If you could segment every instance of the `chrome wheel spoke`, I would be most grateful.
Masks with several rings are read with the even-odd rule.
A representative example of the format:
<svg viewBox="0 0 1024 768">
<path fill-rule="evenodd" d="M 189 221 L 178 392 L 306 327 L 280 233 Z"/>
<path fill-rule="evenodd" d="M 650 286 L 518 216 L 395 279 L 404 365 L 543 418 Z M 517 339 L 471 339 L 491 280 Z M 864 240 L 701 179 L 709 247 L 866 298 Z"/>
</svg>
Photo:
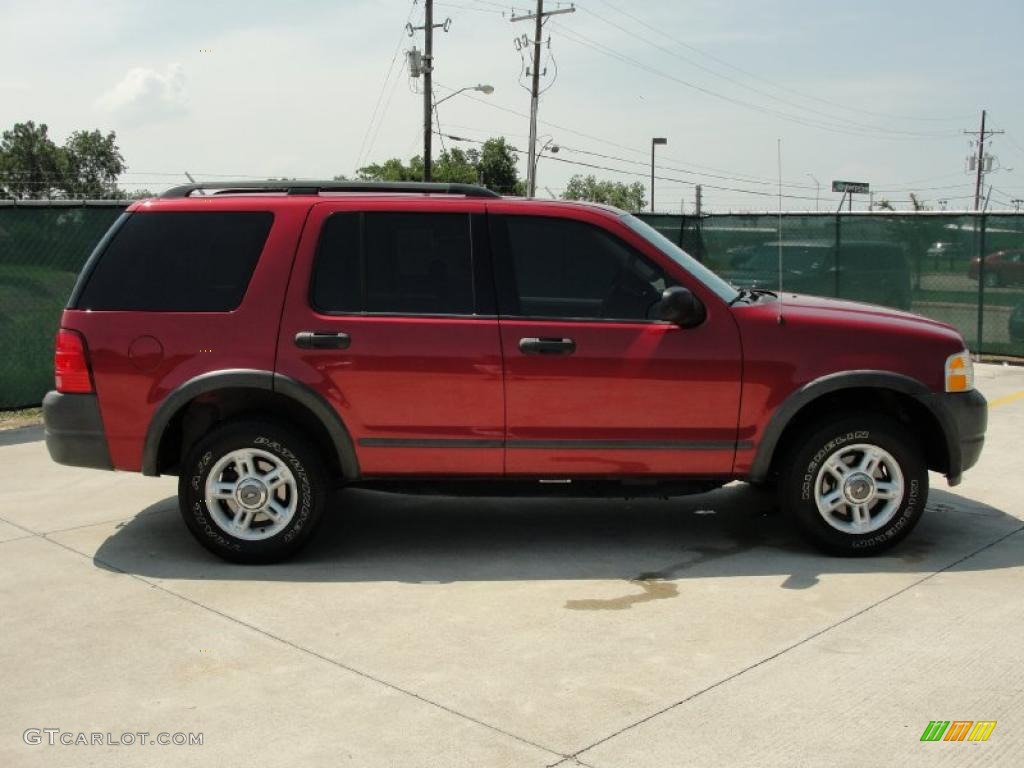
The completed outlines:
<svg viewBox="0 0 1024 768">
<path fill-rule="evenodd" d="M 902 497 L 902 488 L 896 482 L 877 482 L 875 494 L 877 499 L 886 500 L 896 499 Z"/>
<path fill-rule="evenodd" d="M 255 512 L 254 510 L 239 506 L 235 512 L 232 524 L 236 529 L 244 531 L 248 529 Z"/>
<path fill-rule="evenodd" d="M 837 489 L 821 498 L 820 507 L 826 512 L 833 512 L 844 506 L 845 500 L 841 489 Z"/>
<path fill-rule="evenodd" d="M 872 477 L 877 470 L 882 459 L 882 453 L 876 448 L 871 447 L 864 451 L 862 459 L 858 467 L 859 470 Z"/>
<path fill-rule="evenodd" d="M 843 461 L 840 454 L 836 454 L 825 463 L 824 468 L 835 478 L 841 483 L 851 470 L 849 466 Z"/>
<path fill-rule="evenodd" d="M 226 500 L 233 499 L 236 486 L 234 482 L 215 482 L 207 493 L 208 498 L 220 500 Z"/>
<path fill-rule="evenodd" d="M 272 491 L 288 481 L 291 475 L 288 469 L 283 466 L 279 466 L 260 476 L 260 480 L 266 485 L 268 489 Z"/>
<path fill-rule="evenodd" d="M 234 462 L 239 478 L 247 477 L 256 474 L 254 457 L 252 451 L 238 451 L 235 455 Z"/>
<path fill-rule="evenodd" d="M 271 499 L 263 511 L 272 521 L 276 522 L 287 515 L 287 509 L 283 506 L 275 499 Z"/>
<path fill-rule="evenodd" d="M 871 518 L 869 506 L 865 504 L 860 504 L 856 505 L 851 505 L 851 519 L 854 525 L 858 528 L 867 528 L 871 522 Z"/>
</svg>

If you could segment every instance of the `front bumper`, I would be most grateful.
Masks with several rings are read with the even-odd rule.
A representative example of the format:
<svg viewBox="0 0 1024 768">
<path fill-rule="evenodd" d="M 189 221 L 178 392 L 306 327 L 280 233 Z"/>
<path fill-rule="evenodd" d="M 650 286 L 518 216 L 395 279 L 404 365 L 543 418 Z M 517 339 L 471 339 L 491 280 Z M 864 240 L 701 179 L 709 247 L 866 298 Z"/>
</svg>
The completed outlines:
<svg viewBox="0 0 1024 768">
<path fill-rule="evenodd" d="M 937 394 L 931 396 L 931 409 L 938 416 L 946 437 L 949 467 L 947 477 L 950 485 L 954 486 L 960 483 L 964 471 L 974 466 L 979 459 L 983 447 L 988 418 L 988 404 L 983 395 L 975 390 L 969 392 Z"/>
<path fill-rule="evenodd" d="M 67 394 L 51 391 L 43 399 L 43 415 L 46 445 L 52 460 L 65 465 L 113 470 L 96 394 Z"/>
</svg>

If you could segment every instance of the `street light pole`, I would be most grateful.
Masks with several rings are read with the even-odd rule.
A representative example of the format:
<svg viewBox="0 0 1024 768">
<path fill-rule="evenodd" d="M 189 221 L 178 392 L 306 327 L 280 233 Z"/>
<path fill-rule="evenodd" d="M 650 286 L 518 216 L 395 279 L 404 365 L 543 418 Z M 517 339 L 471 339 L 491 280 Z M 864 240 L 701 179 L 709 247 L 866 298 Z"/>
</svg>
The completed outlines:
<svg viewBox="0 0 1024 768">
<path fill-rule="evenodd" d="M 661 137 L 657 138 L 652 138 L 651 149 L 651 177 L 650 200 L 650 212 L 654 214 L 654 203 L 655 199 L 654 195 L 655 173 L 655 147 L 658 145 L 667 145 L 667 138 Z"/>
<path fill-rule="evenodd" d="M 465 91 L 478 91 L 488 95 L 494 92 L 494 87 L 488 84 L 479 84 L 475 86 L 469 86 L 458 89 L 441 99 L 437 100 L 434 104 L 435 108 L 442 103 Z"/>
<path fill-rule="evenodd" d="M 555 142 L 554 138 L 549 136 L 547 139 L 537 152 L 533 160 L 533 164 L 530 168 L 532 171 L 532 179 L 536 185 L 537 169 L 540 158 L 544 151 L 550 147 L 550 152 L 553 154 L 558 153 L 560 149 L 559 145 Z"/>
</svg>

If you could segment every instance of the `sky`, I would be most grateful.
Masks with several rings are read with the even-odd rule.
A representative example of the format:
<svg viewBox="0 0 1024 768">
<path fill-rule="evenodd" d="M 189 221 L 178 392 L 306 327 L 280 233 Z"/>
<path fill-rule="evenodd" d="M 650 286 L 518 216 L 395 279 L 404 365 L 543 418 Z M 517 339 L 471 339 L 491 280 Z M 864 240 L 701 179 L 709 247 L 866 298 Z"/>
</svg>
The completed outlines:
<svg viewBox="0 0 1024 768">
<path fill-rule="evenodd" d="M 835 210 L 832 179 L 864 181 L 899 209 L 908 208 L 911 190 L 930 206 L 963 209 L 973 206 L 973 178 L 964 168 L 983 107 L 989 111 L 989 127 L 1006 131 L 992 138 L 991 209 L 1003 209 L 1024 195 L 1024 102 L 1020 78 L 1024 4 L 1018 0 L 991 0 L 978 6 L 945 0 L 864 0 L 843 4 L 804 0 L 577 0 L 574 12 L 551 17 L 546 24 L 539 134 L 560 151 L 543 153 L 538 165 L 538 196 L 558 195 L 576 172 L 649 186 L 651 137 L 668 138 L 657 151 L 656 211 L 692 212 L 698 182 L 707 211 L 777 210 L 780 154 L 785 210 Z M 363 164 L 422 153 L 422 80 L 407 77 L 404 51 L 422 44 L 422 32 L 407 36 L 405 24 L 422 24 L 423 0 L 203 0 L 92 0 L 88 2 L 0 0 L 0 129 L 28 119 L 47 124 L 58 143 L 78 129 L 114 130 L 128 167 L 122 186 L 156 191 L 186 181 L 185 170 L 198 179 L 350 176 Z M 477 141 L 501 134 L 522 151 L 519 169 L 525 178 L 529 99 L 515 38 L 533 34 L 532 22 L 512 22 L 530 0 L 438 0 L 434 22 L 452 19 L 448 30 L 435 33 L 435 100 L 465 86 L 492 85 L 494 93 L 464 92 L 438 105 L 441 133 Z M 472 147 L 472 141 L 443 140 L 443 146 Z M 869 198 L 856 197 L 855 209 L 866 209 Z M 545 9 L 569 6 L 546 0 Z"/>
</svg>

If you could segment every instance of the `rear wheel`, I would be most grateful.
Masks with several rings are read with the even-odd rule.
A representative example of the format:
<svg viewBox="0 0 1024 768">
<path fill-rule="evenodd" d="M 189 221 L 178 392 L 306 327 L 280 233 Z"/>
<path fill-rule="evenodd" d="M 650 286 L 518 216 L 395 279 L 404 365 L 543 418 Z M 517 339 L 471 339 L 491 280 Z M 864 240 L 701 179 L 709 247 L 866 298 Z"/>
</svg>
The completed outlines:
<svg viewBox="0 0 1024 768">
<path fill-rule="evenodd" d="M 905 430 L 892 421 L 874 416 L 844 418 L 816 430 L 791 453 L 780 476 L 780 490 L 783 507 L 790 512 L 803 532 L 820 547 L 834 554 L 851 555 L 869 555 L 881 552 L 897 543 L 913 529 L 923 512 L 928 492 L 928 474 L 921 447 Z"/>
<path fill-rule="evenodd" d="M 256 421 L 240 421 L 221 426 L 203 438 L 188 452 L 179 479 L 179 506 L 188 528 L 202 545 L 224 559 L 244 563 L 267 563 L 282 560 L 300 549 L 310 538 L 326 507 L 326 474 L 318 454 L 306 440 L 287 429 L 272 423 Z"/>
</svg>

